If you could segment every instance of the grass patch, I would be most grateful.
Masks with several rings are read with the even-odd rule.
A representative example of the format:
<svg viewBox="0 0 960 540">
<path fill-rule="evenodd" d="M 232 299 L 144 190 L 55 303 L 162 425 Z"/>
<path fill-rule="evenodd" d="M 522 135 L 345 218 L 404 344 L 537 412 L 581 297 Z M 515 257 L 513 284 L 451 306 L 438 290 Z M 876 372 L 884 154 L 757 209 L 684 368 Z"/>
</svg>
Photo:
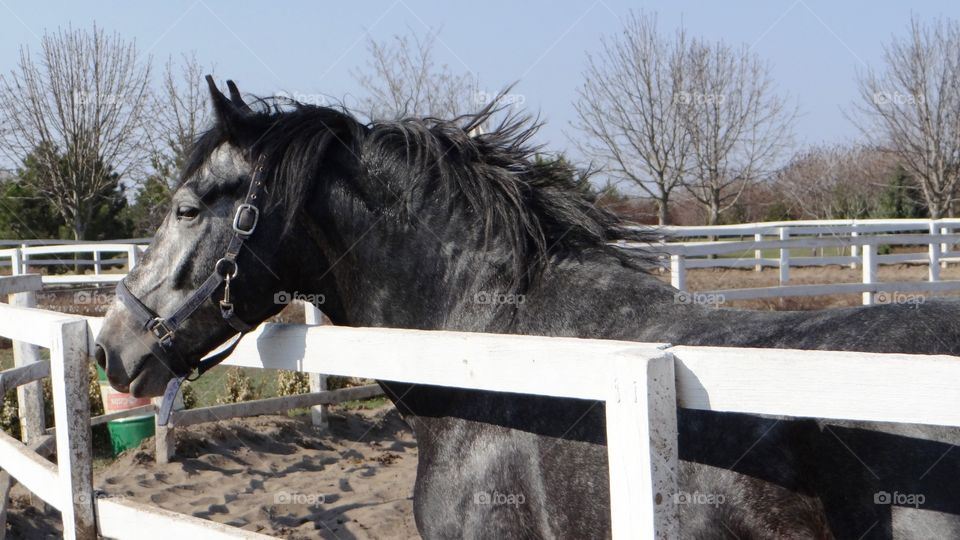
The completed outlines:
<svg viewBox="0 0 960 540">
<path fill-rule="evenodd" d="M 14 367 L 13 351 L 11 347 L 6 349 L 0 349 L 0 370 L 5 370 Z"/>
<path fill-rule="evenodd" d="M 218 366 L 205 374 L 195 381 L 190 383 L 197 399 L 195 408 L 217 405 L 217 398 L 225 393 L 225 387 L 228 367 Z M 247 368 L 238 368 L 249 377 L 254 387 L 258 389 L 262 398 L 277 397 L 277 370 L 273 369 Z"/>
<path fill-rule="evenodd" d="M 343 402 L 338 406 L 346 410 L 370 410 L 380 408 L 390 403 L 389 398 L 381 396 L 360 400 L 351 400 Z"/>
</svg>

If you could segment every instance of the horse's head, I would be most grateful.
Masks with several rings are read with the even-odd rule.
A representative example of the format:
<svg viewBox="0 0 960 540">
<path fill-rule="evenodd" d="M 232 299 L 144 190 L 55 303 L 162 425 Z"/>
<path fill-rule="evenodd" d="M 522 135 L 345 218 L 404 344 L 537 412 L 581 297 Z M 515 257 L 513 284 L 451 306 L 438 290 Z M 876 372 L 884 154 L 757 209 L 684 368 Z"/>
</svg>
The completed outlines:
<svg viewBox="0 0 960 540">
<path fill-rule="evenodd" d="M 161 395 L 170 378 L 190 372 L 204 355 L 242 329 L 252 327 L 281 310 L 284 302 L 275 301 L 275 293 L 297 285 L 294 281 L 298 247 L 282 239 L 294 236 L 284 230 L 286 221 L 281 205 L 267 205 L 272 175 L 265 166 L 269 156 L 262 154 L 249 124 L 252 113 L 230 82 L 231 98 L 225 97 L 208 77 L 217 117 L 216 126 L 199 140 L 191 164 L 184 170 L 182 184 L 174 193 L 169 211 L 143 258 L 118 287 L 118 298 L 107 314 L 97 342 L 96 357 L 114 387 L 137 396 Z"/>
</svg>

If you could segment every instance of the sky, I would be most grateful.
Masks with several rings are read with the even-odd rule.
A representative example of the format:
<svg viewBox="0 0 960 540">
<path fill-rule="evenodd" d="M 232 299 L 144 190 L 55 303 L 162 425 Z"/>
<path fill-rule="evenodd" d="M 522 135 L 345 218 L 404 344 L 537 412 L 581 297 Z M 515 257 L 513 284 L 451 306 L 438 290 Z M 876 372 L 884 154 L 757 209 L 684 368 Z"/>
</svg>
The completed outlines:
<svg viewBox="0 0 960 540">
<path fill-rule="evenodd" d="M 778 91 L 789 96 L 798 107 L 796 145 L 853 141 L 860 135 L 845 114 L 856 98 L 856 72 L 882 65 L 882 47 L 894 35 L 903 35 L 911 13 L 926 21 L 941 16 L 960 18 L 960 1 L 766 0 L 690 1 L 680 0 L 617 1 L 613 0 L 438 2 L 412 0 L 312 2 L 220 2 L 213 0 L 178 0 L 161 2 L 0 0 L 0 72 L 6 73 L 15 67 L 21 46 L 38 47 L 43 32 L 66 26 L 89 27 L 94 23 L 136 41 L 143 57 L 153 57 L 156 75 L 167 58 L 194 51 L 204 65 L 214 65 L 220 79 L 235 79 L 243 92 L 261 95 L 281 94 L 315 100 L 323 96 L 350 103 L 363 93 L 352 74 L 367 65 L 367 39 L 385 40 L 394 35 L 440 28 L 434 55 L 454 72 L 472 72 L 479 77 L 481 90 L 489 95 L 514 82 L 515 101 L 547 123 L 535 140 L 550 151 L 566 151 L 576 160 L 573 100 L 583 77 L 587 54 L 600 51 L 602 36 L 614 36 L 621 28 L 620 19 L 634 9 L 657 14 L 662 30 L 670 31 L 682 24 L 692 36 L 746 45 L 770 63 Z"/>
</svg>

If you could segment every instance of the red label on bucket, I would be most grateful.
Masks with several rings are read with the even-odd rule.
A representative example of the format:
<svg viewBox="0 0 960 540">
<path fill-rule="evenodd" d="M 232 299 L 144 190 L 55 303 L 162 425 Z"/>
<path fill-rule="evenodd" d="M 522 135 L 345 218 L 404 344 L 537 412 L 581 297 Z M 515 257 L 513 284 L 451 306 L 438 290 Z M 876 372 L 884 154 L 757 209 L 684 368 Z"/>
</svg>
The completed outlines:
<svg viewBox="0 0 960 540">
<path fill-rule="evenodd" d="M 114 412 L 131 409 L 145 405 L 149 405 L 151 402 L 150 398 L 136 398 L 127 393 L 118 392 L 107 385 L 102 385 L 101 390 L 104 400 L 105 413 Z"/>
</svg>

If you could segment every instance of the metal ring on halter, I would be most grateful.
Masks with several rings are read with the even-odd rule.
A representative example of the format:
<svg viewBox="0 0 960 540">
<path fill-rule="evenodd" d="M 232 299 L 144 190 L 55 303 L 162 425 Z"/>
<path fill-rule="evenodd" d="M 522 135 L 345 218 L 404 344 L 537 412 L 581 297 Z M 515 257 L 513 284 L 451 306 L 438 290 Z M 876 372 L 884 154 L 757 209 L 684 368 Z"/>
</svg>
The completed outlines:
<svg viewBox="0 0 960 540">
<path fill-rule="evenodd" d="M 236 277 L 238 273 L 238 266 L 236 262 L 225 258 L 220 258 L 215 265 L 215 272 L 222 277 L 231 279 Z M 221 265 L 225 263 L 226 264 L 232 265 L 232 272 L 227 272 L 223 269 Z"/>
</svg>

